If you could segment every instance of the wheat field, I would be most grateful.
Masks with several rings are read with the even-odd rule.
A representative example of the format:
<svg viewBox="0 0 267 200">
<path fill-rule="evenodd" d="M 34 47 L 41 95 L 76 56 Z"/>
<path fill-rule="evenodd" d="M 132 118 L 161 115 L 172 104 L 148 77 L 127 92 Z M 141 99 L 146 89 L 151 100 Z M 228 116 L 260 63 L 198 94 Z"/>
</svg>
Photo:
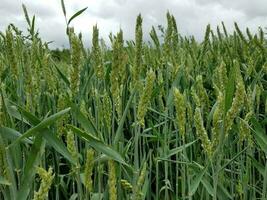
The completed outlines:
<svg viewBox="0 0 267 200">
<path fill-rule="evenodd" d="M 234 32 L 228 32 L 222 22 L 214 31 L 208 24 L 203 41 L 198 41 L 193 37 L 183 36 L 179 33 L 174 17 L 168 12 L 166 16 L 167 26 L 163 30 L 152 27 L 149 41 L 144 41 L 142 26 L 143 20 L 141 14 L 136 17 L 135 34 L 134 40 L 124 41 L 123 30 L 110 35 L 111 47 L 100 41 L 98 27 L 94 26 L 91 47 L 87 49 L 83 42 L 83 35 L 76 33 L 74 28 L 66 24 L 66 33 L 69 39 L 70 48 L 63 51 L 49 49 L 49 44 L 41 39 L 35 27 L 35 18 L 29 15 L 25 6 L 23 6 L 29 32 L 22 32 L 11 23 L 0 35 L 0 199 L 7 200 L 59 200 L 63 199 L 78 200 L 115 200 L 170 199 L 209 200 L 240 199 L 245 200 L 256 199 L 267 200 L 267 136 L 266 132 L 267 112 L 267 42 L 263 28 L 259 28 L 258 33 L 252 33 L 248 28 L 241 31 L 236 23 Z M 70 22 L 86 9 L 79 11 L 65 22 Z M 66 17 L 66 9 L 62 0 L 62 10 Z"/>
</svg>

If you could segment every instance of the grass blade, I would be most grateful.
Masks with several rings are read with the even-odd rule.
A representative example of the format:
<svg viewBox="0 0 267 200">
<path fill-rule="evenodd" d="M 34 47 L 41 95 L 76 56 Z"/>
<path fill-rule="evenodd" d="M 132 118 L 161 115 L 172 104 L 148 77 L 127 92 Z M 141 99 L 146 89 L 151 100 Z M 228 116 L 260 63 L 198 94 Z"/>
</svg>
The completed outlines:
<svg viewBox="0 0 267 200">
<path fill-rule="evenodd" d="M 70 19 L 69 19 L 67 24 L 69 25 L 73 19 L 82 14 L 88 7 L 84 8 L 75 13 Z"/>
<path fill-rule="evenodd" d="M 10 145 L 8 146 L 10 147 L 16 144 L 22 140 L 23 139 L 31 136 L 38 133 L 39 132 L 48 126 L 52 124 L 61 117 L 65 114 L 70 111 L 70 108 L 68 108 L 66 109 L 61 111 L 45 119 L 39 123 L 39 124 L 25 132 L 23 135 L 18 138 Z"/>
<path fill-rule="evenodd" d="M 89 145 L 92 146 L 95 150 L 105 154 L 110 158 L 124 165 L 127 165 L 125 161 L 121 155 L 116 151 L 109 146 L 107 145 L 99 139 L 92 135 L 83 131 L 80 129 L 71 125 L 69 125 L 70 129 L 76 134 L 83 139 L 88 142 Z"/>
</svg>

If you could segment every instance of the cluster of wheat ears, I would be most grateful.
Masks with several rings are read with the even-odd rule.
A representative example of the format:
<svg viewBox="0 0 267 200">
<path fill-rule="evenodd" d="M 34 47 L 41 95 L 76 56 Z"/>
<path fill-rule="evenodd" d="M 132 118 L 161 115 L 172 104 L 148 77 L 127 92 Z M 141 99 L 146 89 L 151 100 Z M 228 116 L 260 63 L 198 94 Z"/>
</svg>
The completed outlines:
<svg viewBox="0 0 267 200">
<path fill-rule="evenodd" d="M 42 41 L 35 27 L 35 17 L 29 17 L 25 6 L 23 6 L 29 32 L 23 33 L 11 24 L 5 31 L 0 33 L 0 199 L 9 200 L 21 200 L 32 199 L 36 200 L 85 199 L 97 200 L 108 199 L 112 200 L 171 199 L 220 199 L 267 199 L 267 136 L 266 131 L 267 117 L 267 42 L 262 28 L 255 34 L 247 30 L 243 33 L 236 23 L 234 33 L 228 33 L 223 23 L 214 31 L 207 25 L 204 41 L 198 42 L 192 37 L 184 37 L 179 34 L 174 16 L 167 12 L 167 26 L 158 30 L 152 27 L 150 41 L 143 41 L 142 20 L 141 14 L 136 20 L 134 41 L 124 41 L 122 30 L 110 36 L 111 48 L 100 40 L 97 25 L 93 29 L 92 45 L 89 49 L 84 47 L 82 35 L 76 33 L 69 23 L 86 9 L 79 11 L 68 20 L 63 0 L 62 7 L 67 24 L 67 34 L 71 47 L 64 58 L 62 50 L 57 58 L 54 51 L 48 48 L 49 44 Z"/>
</svg>

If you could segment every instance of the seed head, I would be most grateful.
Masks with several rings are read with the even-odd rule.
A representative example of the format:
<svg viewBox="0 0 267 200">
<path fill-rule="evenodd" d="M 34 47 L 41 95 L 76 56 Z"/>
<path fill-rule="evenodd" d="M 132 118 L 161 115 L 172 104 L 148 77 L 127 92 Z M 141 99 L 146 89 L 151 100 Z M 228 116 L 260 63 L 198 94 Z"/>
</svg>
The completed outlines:
<svg viewBox="0 0 267 200">
<path fill-rule="evenodd" d="M 142 44 L 143 40 L 142 23 L 142 18 L 140 14 L 139 14 L 136 20 L 135 37 L 135 58 L 133 72 L 133 82 L 134 86 L 137 84 L 139 77 L 140 72 L 142 72 Z"/>
<path fill-rule="evenodd" d="M 218 78 L 217 76 L 218 82 L 218 88 L 221 89 L 219 90 L 223 92 L 225 91 L 225 87 L 227 83 L 227 78 L 228 80 L 227 73 L 226 64 L 223 62 L 222 62 L 219 67 L 218 70 Z"/>
<path fill-rule="evenodd" d="M 94 164 L 94 150 L 92 149 L 88 149 L 90 150 L 87 150 L 86 158 L 85 169 L 85 186 L 88 192 L 92 192 L 93 187 L 93 183 L 92 176 Z"/>
<path fill-rule="evenodd" d="M 236 74 L 237 72 L 237 76 L 235 96 L 232 103 L 231 107 L 227 112 L 225 120 L 225 131 L 226 135 L 227 135 L 232 126 L 234 119 L 238 116 L 241 109 L 244 103 L 245 92 L 245 88 L 242 77 L 238 68 Z"/>
<path fill-rule="evenodd" d="M 201 103 L 200 99 L 197 94 L 194 88 L 191 89 L 191 94 L 193 98 L 194 102 L 196 106 L 197 107 L 201 107 Z"/>
<path fill-rule="evenodd" d="M 108 163 L 109 172 L 108 177 L 109 194 L 109 199 L 112 200 L 117 200 L 117 186 L 116 173 L 115 164 L 113 160 L 109 160 Z"/>
<path fill-rule="evenodd" d="M 138 106 L 137 115 L 138 122 L 143 126 L 144 126 L 144 118 L 146 114 L 150 101 L 152 94 L 154 81 L 155 79 L 155 74 L 152 69 L 149 72 L 148 70 L 146 81 L 145 87 L 140 98 Z"/>
<path fill-rule="evenodd" d="M 178 125 L 180 133 L 183 138 L 185 137 L 185 133 L 186 117 L 186 104 L 184 95 L 180 93 L 180 91 L 176 88 L 174 88 L 174 103 L 176 110 L 177 125 Z"/>
<path fill-rule="evenodd" d="M 124 190 L 129 191 L 131 192 L 133 188 L 132 184 L 127 181 L 128 180 L 122 179 L 121 180 L 121 184 Z"/>
<path fill-rule="evenodd" d="M 219 91 L 219 93 L 217 97 L 217 104 L 215 110 L 213 114 L 213 120 L 212 137 L 212 141 L 213 149 L 217 148 L 217 146 L 219 142 L 220 131 L 222 131 L 223 120 L 224 114 L 225 97 L 223 93 Z"/>
<path fill-rule="evenodd" d="M 146 176 L 147 165 L 145 162 L 144 164 L 138 178 L 137 183 L 134 189 L 135 196 L 134 196 L 135 198 L 133 199 L 137 200 L 141 200 L 143 197 L 142 189 Z"/>
<path fill-rule="evenodd" d="M 78 166 L 78 153 L 76 147 L 74 135 L 72 132 L 73 131 L 69 131 L 67 134 L 67 148 L 73 158 L 77 164 Z"/>
<path fill-rule="evenodd" d="M 97 77 L 98 78 L 102 80 L 106 77 L 103 76 L 105 75 L 104 68 L 103 64 L 101 51 L 99 43 L 99 31 L 97 26 L 96 24 L 93 28 L 93 33 L 92 44 L 93 42 L 92 51 L 92 61 L 95 69 L 95 73 Z"/>
<path fill-rule="evenodd" d="M 16 80 L 18 76 L 18 71 L 17 66 L 18 68 L 16 58 L 14 50 L 15 49 L 14 44 L 14 37 L 11 30 L 9 28 L 6 32 L 6 49 L 7 57 L 9 62 L 12 75 L 13 79 Z"/>
<path fill-rule="evenodd" d="M 202 102 L 202 106 L 205 106 L 207 109 L 209 106 L 209 98 L 205 88 L 204 89 L 202 77 L 203 76 L 199 75 L 196 78 L 196 91 L 198 95 L 200 102 Z"/>
<path fill-rule="evenodd" d="M 113 42 L 113 53 L 112 66 L 112 70 L 110 74 L 111 87 L 111 91 L 115 108 L 118 114 L 118 119 L 119 121 L 122 115 L 122 107 L 121 109 L 122 103 L 122 88 L 126 78 L 126 63 L 127 61 L 125 52 L 124 54 L 123 43 L 123 33 L 121 30 L 114 39 Z"/>
<path fill-rule="evenodd" d="M 212 153 L 212 145 L 209 138 L 206 130 L 203 124 L 203 120 L 201 115 L 201 111 L 200 108 L 196 108 L 195 111 L 194 122 L 195 120 L 195 125 L 198 137 L 199 137 L 202 143 L 202 147 L 209 157 L 211 157 Z"/>
<path fill-rule="evenodd" d="M 39 189 L 37 193 L 36 191 L 34 194 L 34 200 L 43 200 L 47 199 L 48 193 L 49 190 L 52 184 L 53 178 L 54 178 L 54 174 L 52 174 L 52 168 L 50 167 L 48 171 L 42 168 L 38 168 L 37 171 L 41 179 L 41 184 Z"/>
<path fill-rule="evenodd" d="M 107 92 L 104 93 L 103 102 L 103 107 L 104 121 L 106 125 L 109 129 L 111 128 L 111 124 L 112 112 L 112 106 L 110 98 Z"/>
<path fill-rule="evenodd" d="M 72 95 L 76 95 L 77 94 L 80 82 L 80 69 L 82 52 L 81 49 L 81 44 L 79 38 L 73 33 L 71 36 L 71 62 L 72 66 L 71 71 L 71 79 L 70 84 L 71 82 L 71 87 Z"/>
</svg>

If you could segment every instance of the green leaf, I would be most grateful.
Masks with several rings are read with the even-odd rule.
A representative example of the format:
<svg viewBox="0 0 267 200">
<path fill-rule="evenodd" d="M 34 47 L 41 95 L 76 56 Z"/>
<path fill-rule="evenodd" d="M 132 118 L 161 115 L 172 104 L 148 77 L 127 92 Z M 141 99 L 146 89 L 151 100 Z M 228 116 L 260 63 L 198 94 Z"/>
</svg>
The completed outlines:
<svg viewBox="0 0 267 200">
<path fill-rule="evenodd" d="M 67 159 L 72 163 L 74 164 L 75 162 L 71 155 L 64 144 L 64 143 L 59 140 L 53 132 L 48 129 L 47 128 L 43 130 L 41 134 L 45 139 L 48 143 L 48 145 L 52 147 L 59 153 Z M 41 121 L 33 115 L 25 110 L 21 107 L 19 108 L 24 118 L 25 118 L 34 126 L 38 125 Z M 26 138 L 25 140 L 27 140 Z"/>
<path fill-rule="evenodd" d="M 56 121 L 62 116 L 71 110 L 69 109 L 71 108 L 67 108 L 67 109 L 61 111 L 45 119 L 38 124 L 34 127 L 25 132 L 23 135 L 18 138 L 11 144 L 8 146 L 10 147 L 16 144 L 22 140 L 23 139 L 31 136 L 38 133 L 42 130 L 48 126 L 52 124 Z"/>
<path fill-rule="evenodd" d="M 193 196 L 195 192 L 196 192 L 199 185 L 201 181 L 204 174 L 206 173 L 207 167 L 206 167 L 203 169 L 198 173 L 197 173 L 195 177 L 192 181 L 189 193 L 190 196 Z"/>
<path fill-rule="evenodd" d="M 74 18 L 75 18 L 84 12 L 87 8 L 88 7 L 84 8 L 75 13 L 69 20 L 67 24 L 69 25 Z"/>
<path fill-rule="evenodd" d="M 265 170 L 264 165 L 263 165 L 256 160 L 256 159 L 251 156 L 249 156 L 252 161 L 253 162 L 251 162 L 254 167 L 255 167 L 262 176 L 264 176 Z"/>
<path fill-rule="evenodd" d="M 118 144 L 119 140 L 120 139 L 123 132 L 123 126 L 126 119 L 127 115 L 129 109 L 134 96 L 135 96 L 136 91 L 132 92 L 132 93 L 128 101 L 122 116 L 120 120 L 119 125 L 116 131 L 114 142 L 113 144 L 115 145 Z"/>
<path fill-rule="evenodd" d="M 76 164 L 75 160 L 74 160 L 64 144 L 58 139 L 56 135 L 49 131 L 49 129 L 45 129 L 42 133 L 43 139 L 44 137 L 47 142 L 47 146 L 48 145 L 52 147 L 59 153 L 65 157 L 67 159 L 73 164 Z"/>
<path fill-rule="evenodd" d="M 45 143 L 41 136 L 41 134 L 38 134 L 34 141 L 34 143 L 31 149 L 30 153 L 27 157 L 26 165 L 23 171 L 21 185 L 20 183 L 21 187 L 17 194 L 18 200 L 26 200 L 28 197 L 29 193 L 31 189 L 31 185 L 35 176 L 37 164 L 39 163 L 42 158 L 42 154 L 44 153 L 45 145 Z"/>
<path fill-rule="evenodd" d="M 31 113 L 27 111 L 23 108 L 19 106 L 17 107 L 19 107 L 19 111 L 21 112 L 22 117 L 29 121 L 30 122 L 29 125 L 35 126 L 41 122 L 41 120 L 40 120 L 32 114 Z"/>
<path fill-rule="evenodd" d="M 202 177 L 201 182 L 206 189 L 209 194 L 213 197 L 214 195 L 214 190 L 211 184 L 204 175 L 203 178 Z"/>
<path fill-rule="evenodd" d="M 61 0 L 61 5 L 64 16 L 66 17 L 66 11 L 65 7 L 64 0 Z"/>
<path fill-rule="evenodd" d="M 220 181 L 218 184 L 218 191 L 217 195 L 219 198 L 217 199 L 233 199 L 233 198 L 229 193 L 222 183 Z"/>
<path fill-rule="evenodd" d="M 30 32 L 32 36 L 34 35 L 35 25 L 35 16 L 33 16 L 31 25 Z"/>
<path fill-rule="evenodd" d="M 166 159 L 172 156 L 177 154 L 178 153 L 182 151 L 193 144 L 197 141 L 199 141 L 197 140 L 199 139 L 195 140 L 192 142 L 186 144 L 182 146 L 180 146 L 170 150 L 169 153 L 165 158 Z"/>
<path fill-rule="evenodd" d="M 3 177 L 1 175 L 0 177 L 0 185 L 11 185 L 11 183 Z"/>
<path fill-rule="evenodd" d="M 11 141 L 12 141 L 17 138 L 22 136 L 22 134 L 15 130 L 7 127 L 0 127 L 0 134 L 7 139 Z M 25 143 L 31 144 L 34 143 L 30 140 L 26 138 L 22 140 Z"/>
<path fill-rule="evenodd" d="M 92 78 L 94 74 L 92 73 L 88 75 L 87 74 L 87 78 L 85 75 L 86 82 L 85 80 L 85 84 L 83 84 L 83 86 L 81 90 L 82 91 L 81 94 L 85 94 L 87 90 L 88 91 L 89 91 L 91 86 L 92 86 L 91 81 Z"/>
<path fill-rule="evenodd" d="M 232 104 L 233 96 L 234 96 L 235 86 L 235 80 L 236 70 L 236 66 L 237 64 L 235 60 L 234 63 L 234 64 L 230 70 L 229 74 L 229 78 L 225 89 L 225 113 L 229 110 Z"/>
<path fill-rule="evenodd" d="M 75 194 L 72 194 L 69 200 L 76 200 L 78 198 L 78 194 L 77 193 L 73 193 Z"/>
<path fill-rule="evenodd" d="M 10 104 L 15 104 L 11 102 L 7 99 L 3 99 L 5 100 L 4 103 L 5 103 L 8 114 L 16 119 L 17 119 L 29 125 L 31 124 L 24 118 L 23 117 L 18 110 L 16 106 Z"/>
<path fill-rule="evenodd" d="M 254 130 L 252 129 L 253 134 L 254 132 L 254 136 L 256 140 L 256 141 L 262 150 L 263 151 L 264 151 L 266 155 L 267 153 L 267 136 L 264 129 L 261 125 L 257 120 L 256 118 L 252 118 L 251 121 L 252 125 L 253 123 Z"/>
<path fill-rule="evenodd" d="M 206 173 L 202 178 L 201 181 L 202 184 L 210 195 L 213 197 L 214 197 L 214 189 L 211 184 L 213 183 L 213 180 L 211 175 L 207 172 Z M 223 183 L 219 182 L 218 185 L 217 194 L 217 198 L 220 199 L 232 199 L 232 198 L 228 191 L 224 188 Z"/>
<path fill-rule="evenodd" d="M 84 115 L 75 104 L 72 104 L 71 108 L 72 108 L 71 110 L 74 117 L 81 125 L 85 130 L 87 132 L 93 133 L 96 137 L 97 136 L 99 135 L 97 130 L 96 127 L 92 121 L 85 116 Z"/>
<path fill-rule="evenodd" d="M 107 145 L 99 139 L 92 135 L 78 128 L 71 125 L 68 125 L 73 132 L 83 139 L 88 142 L 90 146 L 91 146 L 97 151 L 101 152 L 105 154 L 110 158 L 116 161 L 117 161 L 122 164 L 127 165 L 123 158 L 117 151 L 113 149 L 109 146 Z"/>
<path fill-rule="evenodd" d="M 239 152 L 234 156 L 226 163 L 219 169 L 219 172 L 223 170 L 225 170 L 223 169 L 227 167 L 226 166 L 230 164 L 232 162 L 237 158 L 248 149 L 248 146 L 246 147 L 241 151 Z"/>
<path fill-rule="evenodd" d="M 104 195 L 102 194 L 104 193 L 92 193 L 92 195 L 91 200 L 102 200 Z"/>
<path fill-rule="evenodd" d="M 61 73 L 61 71 L 55 63 L 54 62 L 54 66 L 62 79 L 66 84 L 69 88 L 70 87 L 70 83 L 68 79 L 63 73 L 62 71 Z"/>
</svg>

